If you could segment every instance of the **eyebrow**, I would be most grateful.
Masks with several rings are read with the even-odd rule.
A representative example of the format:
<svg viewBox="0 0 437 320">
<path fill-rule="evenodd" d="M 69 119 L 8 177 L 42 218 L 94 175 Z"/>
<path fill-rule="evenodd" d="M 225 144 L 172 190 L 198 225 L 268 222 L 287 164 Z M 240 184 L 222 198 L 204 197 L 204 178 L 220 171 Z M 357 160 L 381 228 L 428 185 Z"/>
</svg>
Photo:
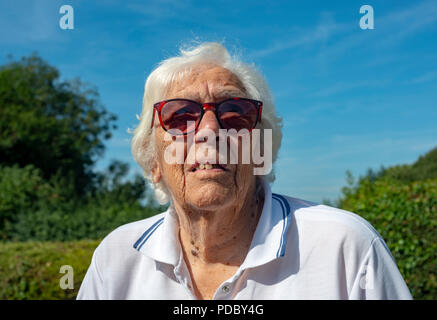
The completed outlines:
<svg viewBox="0 0 437 320">
<path fill-rule="evenodd" d="M 214 94 L 214 97 L 217 99 L 224 99 L 234 97 L 243 97 L 245 96 L 245 92 L 240 90 L 227 90 L 225 89 L 216 94 Z"/>
<path fill-rule="evenodd" d="M 237 97 L 246 97 L 246 95 L 245 91 L 232 89 L 225 89 L 220 91 L 215 94 L 213 94 L 213 97 L 217 100 L 224 100 L 228 98 Z M 191 93 L 193 94 L 184 94 L 183 98 L 195 101 L 200 102 L 200 95 L 196 93 Z M 179 97 L 175 97 L 173 98 L 177 98 Z"/>
</svg>

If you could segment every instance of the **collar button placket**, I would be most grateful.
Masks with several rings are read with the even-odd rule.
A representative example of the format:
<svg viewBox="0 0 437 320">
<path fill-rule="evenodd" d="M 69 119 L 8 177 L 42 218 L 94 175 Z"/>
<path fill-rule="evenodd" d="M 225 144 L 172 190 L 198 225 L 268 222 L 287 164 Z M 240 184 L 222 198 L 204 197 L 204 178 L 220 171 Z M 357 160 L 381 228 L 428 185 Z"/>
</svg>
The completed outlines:
<svg viewBox="0 0 437 320">
<path fill-rule="evenodd" d="M 230 286 L 227 284 L 226 284 L 222 286 L 222 291 L 224 294 L 228 294 L 230 291 Z"/>
<path fill-rule="evenodd" d="M 193 291 L 193 287 L 189 273 L 183 263 L 179 263 L 174 269 L 174 273 L 177 280 L 188 292 L 192 299 L 196 299 L 195 295 Z"/>
</svg>

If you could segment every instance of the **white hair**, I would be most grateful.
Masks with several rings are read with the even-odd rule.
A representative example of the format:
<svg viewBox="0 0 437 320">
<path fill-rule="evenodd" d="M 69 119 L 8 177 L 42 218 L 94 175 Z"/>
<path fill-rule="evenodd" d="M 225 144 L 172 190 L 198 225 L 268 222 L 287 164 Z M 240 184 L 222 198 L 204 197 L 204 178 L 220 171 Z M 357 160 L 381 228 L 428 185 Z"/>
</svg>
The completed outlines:
<svg viewBox="0 0 437 320">
<path fill-rule="evenodd" d="M 178 81 L 189 74 L 194 66 L 205 64 L 211 64 L 225 68 L 234 74 L 241 82 L 249 98 L 263 101 L 262 120 L 256 127 L 263 129 L 272 129 L 272 162 L 275 163 L 282 138 L 282 119 L 276 114 L 272 96 L 266 82 L 253 65 L 246 64 L 231 56 L 225 47 L 219 43 L 213 42 L 207 42 L 186 50 L 180 48 L 180 55 L 163 60 L 153 71 L 146 80 L 139 126 L 133 132 L 133 137 L 131 146 L 134 159 L 142 168 L 144 177 L 149 181 L 155 192 L 155 197 L 160 204 L 165 204 L 171 200 L 170 194 L 162 178 L 159 183 L 154 184 L 152 179 L 151 170 L 155 165 L 156 158 L 153 127 L 151 128 L 153 109 L 153 104 L 166 99 L 166 92 L 173 81 Z M 264 178 L 269 182 L 274 182 L 274 175 L 273 170 Z"/>
</svg>

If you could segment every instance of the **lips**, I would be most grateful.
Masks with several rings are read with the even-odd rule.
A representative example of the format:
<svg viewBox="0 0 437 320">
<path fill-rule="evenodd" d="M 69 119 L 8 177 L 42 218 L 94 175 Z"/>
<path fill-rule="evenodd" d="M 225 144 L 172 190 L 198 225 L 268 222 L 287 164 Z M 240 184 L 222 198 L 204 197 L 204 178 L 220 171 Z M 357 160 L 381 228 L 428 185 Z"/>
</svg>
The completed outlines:
<svg viewBox="0 0 437 320">
<path fill-rule="evenodd" d="M 211 164 L 207 162 L 205 163 L 200 163 L 196 162 L 189 170 L 189 172 L 203 171 L 212 170 L 218 170 L 227 171 L 226 165 L 220 164 Z"/>
</svg>

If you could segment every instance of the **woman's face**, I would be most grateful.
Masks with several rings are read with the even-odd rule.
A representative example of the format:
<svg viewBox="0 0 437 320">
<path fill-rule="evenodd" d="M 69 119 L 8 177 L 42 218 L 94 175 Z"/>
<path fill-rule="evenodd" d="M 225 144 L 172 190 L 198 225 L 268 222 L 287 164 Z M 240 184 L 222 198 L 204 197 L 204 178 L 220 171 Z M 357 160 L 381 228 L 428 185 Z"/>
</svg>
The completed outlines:
<svg viewBox="0 0 437 320">
<path fill-rule="evenodd" d="M 216 169 L 199 169 L 199 163 L 203 163 L 209 159 L 203 152 L 195 152 L 204 142 L 199 133 L 205 128 L 214 131 L 217 136 L 217 142 L 209 145 L 215 147 L 218 156 L 219 152 L 219 124 L 213 111 L 207 110 L 200 123 L 196 134 L 192 133 L 191 139 L 182 139 L 177 141 L 168 141 L 164 139 L 165 132 L 160 125 L 156 116 L 155 119 L 155 138 L 157 162 L 152 172 L 155 184 L 163 179 L 173 198 L 176 202 L 186 208 L 209 211 L 234 205 L 244 199 L 247 191 L 255 182 L 252 164 L 241 164 L 241 144 L 239 150 L 238 164 L 227 164 L 222 166 L 226 170 Z M 202 103 L 211 102 L 218 102 L 231 97 L 246 97 L 246 93 L 239 79 L 229 71 L 221 67 L 209 65 L 201 65 L 194 69 L 191 74 L 172 84 L 167 93 L 166 99 L 185 98 Z M 184 164 L 170 164 L 165 161 L 164 154 L 171 143 L 182 144 L 185 151 Z M 216 163 L 220 162 L 216 157 Z"/>
</svg>

